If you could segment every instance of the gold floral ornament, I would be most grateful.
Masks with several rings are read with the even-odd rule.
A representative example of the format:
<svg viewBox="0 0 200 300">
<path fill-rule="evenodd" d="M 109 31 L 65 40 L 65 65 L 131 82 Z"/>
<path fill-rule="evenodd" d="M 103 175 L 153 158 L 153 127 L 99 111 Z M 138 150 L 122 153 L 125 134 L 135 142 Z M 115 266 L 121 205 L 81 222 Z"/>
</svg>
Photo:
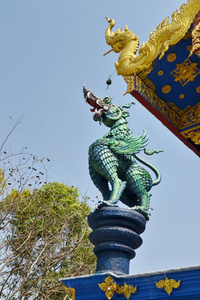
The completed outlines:
<svg viewBox="0 0 200 300">
<path fill-rule="evenodd" d="M 70 296 L 72 300 L 75 300 L 76 292 L 75 288 L 70 288 L 72 287 L 67 288 L 64 284 L 64 287 L 66 291 L 67 295 L 69 295 Z"/>
<path fill-rule="evenodd" d="M 100 288 L 100 289 L 104 291 L 107 298 L 107 299 L 111 299 L 116 291 L 117 291 L 118 287 L 118 284 L 113 282 L 115 281 L 113 279 L 111 276 L 108 276 L 105 280 L 104 282 L 98 284 Z"/>
<path fill-rule="evenodd" d="M 132 285 L 128 285 L 125 283 L 124 282 L 124 286 L 118 286 L 117 290 L 115 291 L 119 294 L 124 294 L 124 296 L 125 296 L 127 300 L 129 300 L 129 299 L 131 295 L 131 294 L 136 293 L 137 289 L 137 287 L 133 287 Z"/>
<path fill-rule="evenodd" d="M 136 293 L 137 289 L 137 287 L 133 287 L 132 285 L 127 285 L 125 282 L 123 287 L 114 282 L 113 278 L 110 276 L 108 276 L 105 280 L 104 282 L 98 284 L 100 288 L 100 289 L 104 291 L 107 298 L 107 299 L 111 299 L 116 291 L 117 294 L 124 294 L 127 300 L 130 298 L 131 294 Z"/>
<path fill-rule="evenodd" d="M 165 280 L 161 280 L 158 282 L 156 282 L 156 284 L 157 288 L 161 289 L 164 288 L 164 289 L 168 294 L 169 295 L 170 295 L 174 288 L 178 288 L 180 285 L 181 281 L 180 279 L 177 283 L 174 279 L 168 279 L 166 276 Z"/>
<path fill-rule="evenodd" d="M 177 64 L 177 68 L 173 71 L 172 70 L 171 75 L 175 77 L 174 81 L 176 82 L 180 82 L 181 85 L 184 86 L 189 82 L 192 81 L 194 81 L 196 76 L 200 73 L 200 69 L 197 67 L 197 63 L 193 63 L 188 59 L 187 59 L 181 64 Z"/>
</svg>

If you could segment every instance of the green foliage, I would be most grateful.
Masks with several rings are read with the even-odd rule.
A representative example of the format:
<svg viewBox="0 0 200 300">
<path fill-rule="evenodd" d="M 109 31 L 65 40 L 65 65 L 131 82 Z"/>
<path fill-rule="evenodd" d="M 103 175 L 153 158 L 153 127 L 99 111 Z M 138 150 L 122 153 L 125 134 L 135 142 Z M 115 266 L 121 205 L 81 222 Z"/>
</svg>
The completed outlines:
<svg viewBox="0 0 200 300">
<path fill-rule="evenodd" d="M 89 230 L 86 217 L 90 213 L 90 209 L 87 203 L 87 197 L 80 200 L 77 188 L 54 182 L 52 182 L 32 192 L 25 190 L 20 193 L 13 190 L 0 204 L 0 215 L 4 215 L 4 231 L 6 250 L 9 258 L 4 261 L 9 278 L 7 282 L 1 284 L 2 288 L 2 292 L 9 285 L 10 286 L 9 299 L 50 299 L 54 300 L 59 299 L 65 299 L 66 294 L 59 280 L 60 278 L 88 274 L 94 272 L 95 259 L 91 246 L 88 239 Z"/>
</svg>

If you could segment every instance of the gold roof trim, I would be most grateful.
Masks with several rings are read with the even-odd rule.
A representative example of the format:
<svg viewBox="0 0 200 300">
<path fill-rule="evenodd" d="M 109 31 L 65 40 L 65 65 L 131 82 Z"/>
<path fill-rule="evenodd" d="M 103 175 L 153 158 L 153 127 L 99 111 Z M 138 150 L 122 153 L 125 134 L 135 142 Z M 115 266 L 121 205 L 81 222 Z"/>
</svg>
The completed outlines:
<svg viewBox="0 0 200 300">
<path fill-rule="evenodd" d="M 111 31 L 115 24 L 114 20 L 107 18 L 109 24 L 106 30 L 105 35 L 106 40 L 107 44 L 111 46 L 111 48 L 106 54 L 112 51 L 120 53 L 118 61 L 115 65 L 116 66 L 117 74 L 124 76 L 135 75 L 142 71 L 151 67 L 153 61 L 159 56 L 160 60 L 164 55 L 171 45 L 175 45 L 177 43 L 185 36 L 189 29 L 196 15 L 200 9 L 200 0 L 190 0 L 185 4 L 181 5 L 180 11 L 176 10 L 171 16 L 171 23 L 169 23 L 169 17 L 159 24 L 156 29 L 151 33 L 148 42 L 143 42 L 139 50 L 138 55 L 136 53 L 138 48 L 139 40 L 137 36 L 129 30 L 127 26 L 123 32 L 120 27 L 116 32 L 111 32 Z"/>
<path fill-rule="evenodd" d="M 169 121 L 174 125 L 177 129 L 182 131 L 187 129 L 190 126 L 196 126 L 200 127 L 200 102 L 193 106 L 189 105 L 184 109 L 181 109 L 176 106 L 173 102 L 169 102 L 167 103 L 165 102 L 161 99 L 149 88 L 146 85 L 139 77 L 136 77 L 136 91 L 137 91 L 154 107 Z"/>
<path fill-rule="evenodd" d="M 153 107 L 159 111 L 163 116 L 179 130 L 180 122 L 180 117 L 183 113 L 175 104 L 171 103 L 166 103 L 161 99 L 149 88 L 146 85 L 137 75 L 136 77 L 136 91 L 146 99 L 151 105 Z"/>
</svg>

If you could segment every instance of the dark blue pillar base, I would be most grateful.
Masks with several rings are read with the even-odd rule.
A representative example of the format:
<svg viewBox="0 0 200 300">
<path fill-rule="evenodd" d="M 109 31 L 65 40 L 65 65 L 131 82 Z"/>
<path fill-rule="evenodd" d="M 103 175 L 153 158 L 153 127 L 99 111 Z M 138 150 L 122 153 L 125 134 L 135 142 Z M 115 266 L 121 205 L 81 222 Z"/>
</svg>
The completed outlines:
<svg viewBox="0 0 200 300">
<path fill-rule="evenodd" d="M 88 221 L 89 225 L 93 230 L 89 237 L 91 242 L 94 246 L 94 252 L 97 257 L 97 266 L 96 273 L 103 273 L 112 272 L 117 275 L 124 275 L 129 274 L 129 270 L 130 260 L 136 255 L 134 250 L 141 246 L 142 242 L 140 235 L 145 230 L 146 222 L 145 217 L 137 211 L 130 209 L 121 208 L 114 206 L 112 207 L 106 206 L 95 210 L 95 211 L 88 216 Z"/>
</svg>

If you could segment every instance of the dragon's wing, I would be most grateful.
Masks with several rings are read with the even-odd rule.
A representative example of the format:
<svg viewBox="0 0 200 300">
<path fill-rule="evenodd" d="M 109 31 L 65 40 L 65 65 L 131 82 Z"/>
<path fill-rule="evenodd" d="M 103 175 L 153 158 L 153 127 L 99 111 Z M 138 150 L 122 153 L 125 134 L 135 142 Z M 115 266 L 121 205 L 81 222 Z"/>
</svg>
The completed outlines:
<svg viewBox="0 0 200 300">
<path fill-rule="evenodd" d="M 139 135 L 138 137 L 133 137 L 127 140 L 124 140 L 110 139 L 109 146 L 113 152 L 117 153 L 118 154 L 137 154 L 147 146 L 149 137 L 148 136 L 146 133 L 144 130 L 143 135 Z"/>
</svg>

